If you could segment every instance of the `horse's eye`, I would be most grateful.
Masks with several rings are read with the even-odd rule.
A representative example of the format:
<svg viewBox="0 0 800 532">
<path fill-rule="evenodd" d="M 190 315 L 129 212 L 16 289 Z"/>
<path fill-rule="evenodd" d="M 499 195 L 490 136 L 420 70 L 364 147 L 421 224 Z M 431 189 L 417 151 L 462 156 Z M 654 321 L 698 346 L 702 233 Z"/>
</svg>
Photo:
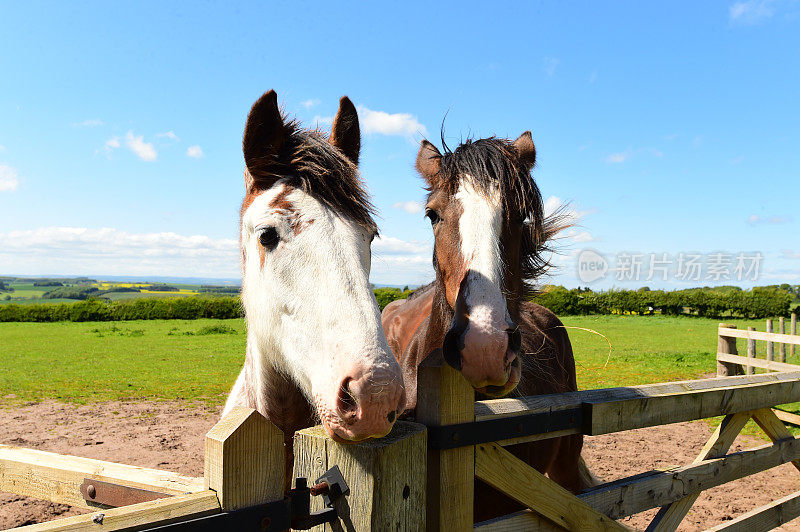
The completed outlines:
<svg viewBox="0 0 800 532">
<path fill-rule="evenodd" d="M 280 240 L 280 238 L 277 229 L 274 227 L 267 227 L 258 236 L 260 244 L 266 249 L 271 251 L 276 247 Z"/>
<path fill-rule="evenodd" d="M 425 213 L 425 215 L 430 221 L 432 225 L 436 225 L 440 220 L 440 216 L 439 215 L 435 210 L 431 209 L 427 209 Z"/>
</svg>

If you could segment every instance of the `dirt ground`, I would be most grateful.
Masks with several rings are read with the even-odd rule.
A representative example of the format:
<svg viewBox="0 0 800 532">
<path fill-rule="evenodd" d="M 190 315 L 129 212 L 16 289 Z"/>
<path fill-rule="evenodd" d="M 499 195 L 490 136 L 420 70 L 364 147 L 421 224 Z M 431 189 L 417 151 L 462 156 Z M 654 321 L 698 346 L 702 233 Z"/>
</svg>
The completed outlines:
<svg viewBox="0 0 800 532">
<path fill-rule="evenodd" d="M 0 410 L 0 443 L 174 471 L 188 475 L 201 476 L 203 467 L 203 436 L 216 421 L 218 413 L 201 406 L 189 406 L 169 402 L 127 403 L 114 402 L 83 406 L 67 405 L 54 402 L 45 402 Z M 584 455 L 592 471 L 603 480 L 612 480 L 654 469 L 690 463 L 712 432 L 704 422 L 693 422 L 587 438 Z M 800 489 L 800 475 L 789 463 L 780 467 L 704 492 L 695 504 L 680 530 L 702 530 Z M 79 509 L 0 492 L 0 530 L 81 513 Z M 652 510 L 623 521 L 629 525 L 643 530 L 656 512 Z M 762 445 L 764 441 L 749 437 L 739 437 L 733 450 Z M 800 519 L 780 529 L 800 531 Z"/>
</svg>

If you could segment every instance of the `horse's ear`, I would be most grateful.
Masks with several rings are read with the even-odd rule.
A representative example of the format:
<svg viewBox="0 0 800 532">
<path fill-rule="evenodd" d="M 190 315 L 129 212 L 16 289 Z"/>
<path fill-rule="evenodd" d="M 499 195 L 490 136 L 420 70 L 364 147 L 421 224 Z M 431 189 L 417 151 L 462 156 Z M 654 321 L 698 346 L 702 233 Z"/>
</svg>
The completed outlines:
<svg viewBox="0 0 800 532">
<path fill-rule="evenodd" d="M 521 162 L 526 165 L 528 172 L 534 166 L 536 157 L 536 151 L 532 136 L 530 131 L 524 131 L 513 143 Z"/>
<path fill-rule="evenodd" d="M 441 154 L 435 146 L 427 140 L 422 140 L 416 161 L 416 168 L 429 185 L 436 186 L 441 165 Z"/>
<path fill-rule="evenodd" d="M 279 176 L 277 172 L 281 153 L 286 143 L 287 131 L 277 101 L 277 95 L 274 90 L 270 90 L 261 96 L 254 104 L 248 116 L 243 139 L 243 151 L 248 175 L 245 179 L 248 190 L 256 185 L 269 187 Z"/>
<path fill-rule="evenodd" d="M 339 108 L 332 124 L 332 131 L 329 138 L 329 142 L 343 152 L 345 156 L 357 165 L 359 158 L 361 141 L 358 115 L 355 107 L 351 101 L 347 96 L 343 96 L 340 100 Z"/>
</svg>

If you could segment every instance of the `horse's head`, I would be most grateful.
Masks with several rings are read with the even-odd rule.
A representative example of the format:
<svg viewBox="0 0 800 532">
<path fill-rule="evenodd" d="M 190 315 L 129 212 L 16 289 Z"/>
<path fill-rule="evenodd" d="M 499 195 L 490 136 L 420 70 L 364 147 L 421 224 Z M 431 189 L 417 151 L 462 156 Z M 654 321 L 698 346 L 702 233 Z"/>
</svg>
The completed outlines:
<svg viewBox="0 0 800 532">
<path fill-rule="evenodd" d="M 434 266 L 452 317 L 442 348 L 446 362 L 459 370 L 476 390 L 490 396 L 502 396 L 513 390 L 521 377 L 521 332 L 514 321 L 525 286 L 524 280 L 535 276 L 539 267 L 538 243 L 544 241 L 544 221 L 541 195 L 530 174 L 535 161 L 535 148 L 529 131 L 514 141 L 492 138 L 464 142 L 453 153 L 446 149 L 443 156 L 433 144 L 423 140 L 417 159 L 416 167 L 430 187 L 425 215 L 431 220 L 435 237 Z"/>
<path fill-rule="evenodd" d="M 329 139 L 317 132 L 304 130 L 281 115 L 274 90 L 259 98 L 250 112 L 244 134 L 244 147 L 246 195 L 241 209 L 241 245 L 243 268 L 242 298 L 247 317 L 249 342 L 257 347 L 259 355 L 295 381 L 315 406 L 326 431 L 337 440 L 355 441 L 387 434 L 406 402 L 400 369 L 388 346 L 381 327 L 378 307 L 369 283 L 370 245 L 377 232 L 369 203 L 357 170 L 360 142 L 358 117 L 351 100 L 342 97 Z"/>
</svg>

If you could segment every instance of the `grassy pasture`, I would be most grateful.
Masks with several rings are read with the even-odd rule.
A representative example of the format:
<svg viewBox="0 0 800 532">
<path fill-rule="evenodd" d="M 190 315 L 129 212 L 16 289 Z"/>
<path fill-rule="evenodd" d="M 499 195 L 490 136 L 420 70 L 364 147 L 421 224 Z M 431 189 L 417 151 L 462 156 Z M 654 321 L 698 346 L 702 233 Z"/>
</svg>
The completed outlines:
<svg viewBox="0 0 800 532">
<path fill-rule="evenodd" d="M 0 402 L 11 402 L 50 399 L 82 402 L 125 398 L 198 400 L 214 403 L 222 401 L 236 377 L 243 359 L 246 339 L 243 320 L 157 320 L 114 322 L 0 323 Z M 715 371 L 716 331 L 718 321 L 699 318 L 648 316 L 584 316 L 564 318 L 565 326 L 592 329 L 606 336 L 613 346 L 611 354 L 606 339 L 584 330 L 569 329 L 576 357 L 579 386 L 584 389 L 699 378 Z M 752 324 L 763 331 L 763 323 L 741 321 L 736 324 L 742 329 Z M 740 350 L 744 352 L 745 344 L 741 341 Z"/>
</svg>

